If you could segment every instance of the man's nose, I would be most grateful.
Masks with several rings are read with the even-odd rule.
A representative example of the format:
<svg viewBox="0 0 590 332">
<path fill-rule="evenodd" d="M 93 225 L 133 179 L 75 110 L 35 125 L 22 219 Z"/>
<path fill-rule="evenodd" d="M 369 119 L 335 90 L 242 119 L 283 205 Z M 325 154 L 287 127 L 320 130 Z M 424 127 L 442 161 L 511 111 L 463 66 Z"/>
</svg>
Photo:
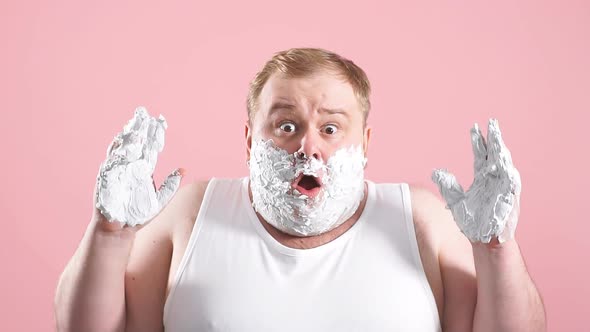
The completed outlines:
<svg viewBox="0 0 590 332">
<path fill-rule="evenodd" d="M 320 139 L 317 134 L 312 131 L 307 131 L 301 140 L 301 145 L 299 149 L 296 153 L 299 158 L 314 158 L 320 160 L 322 159 L 320 148 L 319 149 Z"/>
</svg>

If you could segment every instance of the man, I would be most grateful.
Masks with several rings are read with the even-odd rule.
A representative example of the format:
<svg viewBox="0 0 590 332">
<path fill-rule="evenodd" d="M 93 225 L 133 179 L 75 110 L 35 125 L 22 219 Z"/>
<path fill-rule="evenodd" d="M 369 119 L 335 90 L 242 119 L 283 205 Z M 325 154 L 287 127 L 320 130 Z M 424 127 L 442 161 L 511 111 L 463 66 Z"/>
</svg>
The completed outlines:
<svg viewBox="0 0 590 332">
<path fill-rule="evenodd" d="M 440 331 L 542 331 L 546 330 L 543 303 L 526 269 L 515 239 L 508 237 L 500 244 L 497 227 L 486 233 L 489 241 L 469 241 L 456 225 L 450 212 L 431 192 L 401 184 L 378 184 L 364 180 L 363 173 L 371 132 L 368 122 L 370 85 L 364 72 L 351 61 L 322 49 L 293 49 L 276 54 L 252 81 L 248 101 L 248 120 L 245 130 L 250 177 L 242 179 L 199 182 L 183 186 L 165 208 L 145 227 L 123 227 L 107 221 L 97 209 L 80 245 L 60 279 L 56 297 L 56 318 L 59 331 L 296 331 Z M 442 174 L 437 174 L 443 195 L 458 198 L 448 206 L 470 208 L 472 194 L 460 192 L 451 178 L 445 186 Z M 496 194 L 483 185 L 479 193 Z M 459 223 L 461 216 L 456 208 L 452 211 Z"/>
</svg>

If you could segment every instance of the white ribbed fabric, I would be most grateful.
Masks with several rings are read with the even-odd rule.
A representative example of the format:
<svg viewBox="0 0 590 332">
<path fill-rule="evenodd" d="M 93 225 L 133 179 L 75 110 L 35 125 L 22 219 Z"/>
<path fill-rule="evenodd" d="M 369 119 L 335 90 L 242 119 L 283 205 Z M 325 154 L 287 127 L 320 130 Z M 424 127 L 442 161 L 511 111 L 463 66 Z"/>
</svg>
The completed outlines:
<svg viewBox="0 0 590 332">
<path fill-rule="evenodd" d="M 421 264 L 411 212 L 409 188 L 407 184 L 376 184 L 367 180 L 368 194 L 365 208 L 359 220 L 344 234 L 330 243 L 311 249 L 295 249 L 284 246 L 274 239 L 263 227 L 252 208 L 248 194 L 248 178 L 226 180 L 212 179 L 207 189 L 185 253 L 182 259 L 164 309 L 164 324 L 166 332 L 192 331 L 441 331 L 436 304 Z"/>
</svg>

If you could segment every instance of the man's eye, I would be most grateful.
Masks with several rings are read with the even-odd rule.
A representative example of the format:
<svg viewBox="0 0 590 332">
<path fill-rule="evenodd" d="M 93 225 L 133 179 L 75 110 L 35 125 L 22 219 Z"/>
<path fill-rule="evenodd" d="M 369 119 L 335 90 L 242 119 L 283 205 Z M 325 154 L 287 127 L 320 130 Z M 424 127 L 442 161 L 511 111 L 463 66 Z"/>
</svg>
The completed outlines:
<svg viewBox="0 0 590 332">
<path fill-rule="evenodd" d="M 335 134 L 338 130 L 338 128 L 334 125 L 328 125 L 324 127 L 324 132 L 329 135 L 331 135 Z"/>
<path fill-rule="evenodd" d="M 280 128 L 281 130 L 288 133 L 294 132 L 296 128 L 294 124 L 290 122 L 287 122 L 282 124 L 281 123 Z"/>
</svg>

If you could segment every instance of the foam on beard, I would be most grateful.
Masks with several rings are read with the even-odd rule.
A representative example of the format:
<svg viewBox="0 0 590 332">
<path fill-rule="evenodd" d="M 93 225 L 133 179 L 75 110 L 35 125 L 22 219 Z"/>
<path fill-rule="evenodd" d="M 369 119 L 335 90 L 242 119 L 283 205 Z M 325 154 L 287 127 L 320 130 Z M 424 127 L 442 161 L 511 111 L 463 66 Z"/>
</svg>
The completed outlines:
<svg viewBox="0 0 590 332">
<path fill-rule="evenodd" d="M 324 233 L 335 228 L 351 217 L 357 209 L 364 196 L 364 169 L 366 162 L 361 146 L 352 146 L 337 150 L 325 163 L 314 158 L 298 158 L 296 154 L 291 154 L 275 145 L 272 140 L 258 140 L 252 142 L 250 162 L 250 185 L 252 192 L 254 209 L 269 223 L 282 232 L 297 236 L 310 236 Z M 321 191 L 316 197 L 310 197 L 302 194 L 293 188 L 293 183 L 301 174 L 316 177 L 321 181 Z"/>
</svg>

